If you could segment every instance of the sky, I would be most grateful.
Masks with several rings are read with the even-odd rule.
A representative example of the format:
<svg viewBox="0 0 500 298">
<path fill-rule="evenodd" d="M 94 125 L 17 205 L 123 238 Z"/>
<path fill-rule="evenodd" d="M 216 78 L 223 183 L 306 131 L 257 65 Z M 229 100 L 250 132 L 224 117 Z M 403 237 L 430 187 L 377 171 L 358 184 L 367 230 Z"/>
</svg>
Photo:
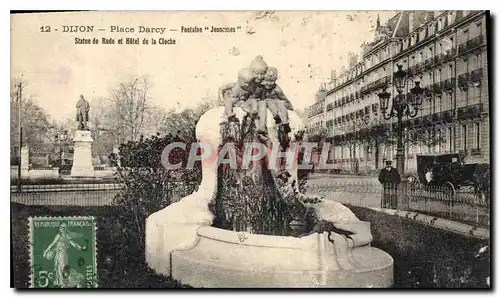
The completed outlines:
<svg viewBox="0 0 500 298">
<path fill-rule="evenodd" d="M 296 109 L 302 109 L 314 102 L 314 96 L 320 84 L 327 81 L 333 68 L 338 71 L 345 65 L 348 51 L 359 53 L 361 44 L 366 41 L 372 41 L 377 14 L 382 24 L 397 13 L 393 11 L 292 11 L 262 12 L 250 11 L 220 12 L 100 12 L 54 13 L 15 15 L 11 16 L 11 78 L 21 77 L 26 83 L 24 94 L 33 97 L 53 119 L 61 121 L 74 116 L 79 95 L 83 94 L 91 102 L 97 98 L 108 96 L 113 88 L 136 77 L 147 76 L 151 84 L 150 96 L 154 103 L 165 108 L 196 106 L 205 96 L 216 96 L 218 88 L 224 84 L 236 81 L 238 69 L 249 66 L 255 56 L 262 55 L 268 65 L 276 67 L 280 73 L 278 82 Z M 85 38 L 119 37 L 176 38 L 176 45 L 137 45 L 75 44 L 74 37 Z M 234 33 L 180 33 L 180 27 L 199 26 L 197 27 L 213 26 L 242 27 Z M 137 31 L 139 26 L 167 28 L 164 35 L 157 33 L 109 33 L 110 26 L 133 27 Z M 62 25 L 92 25 L 96 28 L 94 33 L 62 33 Z M 42 25 L 51 27 L 51 32 L 39 32 Z M 178 28 L 177 32 L 169 32 L 168 28 Z M 107 31 L 96 31 L 100 27 Z"/>
</svg>

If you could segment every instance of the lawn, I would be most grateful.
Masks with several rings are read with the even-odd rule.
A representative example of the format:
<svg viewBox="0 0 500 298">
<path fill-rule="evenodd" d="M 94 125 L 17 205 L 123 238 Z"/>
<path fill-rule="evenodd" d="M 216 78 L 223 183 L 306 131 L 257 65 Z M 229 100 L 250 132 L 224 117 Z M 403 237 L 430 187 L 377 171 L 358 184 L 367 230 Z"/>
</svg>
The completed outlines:
<svg viewBox="0 0 500 298">
<path fill-rule="evenodd" d="M 119 207 L 108 206 L 98 207 L 58 206 L 26 206 L 21 204 L 11 203 L 11 239 L 13 256 L 11 260 L 12 276 L 12 285 L 16 288 L 28 288 L 30 275 L 29 260 L 29 240 L 28 217 L 33 216 L 75 216 L 82 215 L 95 217 L 97 221 L 97 248 L 98 282 L 100 288 L 172 288 L 187 287 L 169 278 L 157 275 L 146 266 L 143 242 L 126 235 L 121 231 L 133 223 L 132 219 L 128 220 L 119 214 L 123 212 Z"/>
</svg>

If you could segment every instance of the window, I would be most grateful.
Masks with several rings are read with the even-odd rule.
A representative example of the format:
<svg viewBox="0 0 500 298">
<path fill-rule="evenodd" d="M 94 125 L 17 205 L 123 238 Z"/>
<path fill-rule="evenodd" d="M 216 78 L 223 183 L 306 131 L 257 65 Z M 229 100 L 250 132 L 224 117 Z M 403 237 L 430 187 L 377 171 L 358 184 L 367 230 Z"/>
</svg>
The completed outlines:
<svg viewBox="0 0 500 298">
<path fill-rule="evenodd" d="M 467 125 L 465 124 L 463 125 L 462 126 L 462 133 L 460 139 L 461 137 L 461 145 L 462 150 L 466 151 L 467 149 Z"/>
<path fill-rule="evenodd" d="M 427 149 L 429 153 L 431 153 L 433 148 L 432 147 L 431 145 L 433 136 L 431 129 L 430 129 L 426 132 L 427 138 Z"/>
<path fill-rule="evenodd" d="M 474 123 L 473 128 L 474 126 L 474 137 L 473 141 L 472 148 L 477 149 L 481 148 L 480 147 L 480 127 L 481 129 L 480 123 Z"/>
<path fill-rule="evenodd" d="M 481 68 L 482 64 L 481 66 L 481 54 L 479 53 L 475 55 L 474 66 L 473 64 L 473 69 L 476 69 Z"/>
<path fill-rule="evenodd" d="M 448 147 L 450 152 L 453 152 L 453 142 L 454 144 L 453 132 L 452 127 L 449 127 L 448 130 L 448 144 L 449 142 Z"/>
<path fill-rule="evenodd" d="M 453 65 L 451 64 L 449 64 L 448 77 L 448 78 L 452 78 L 453 76 Z"/>
<path fill-rule="evenodd" d="M 469 105 L 480 103 L 481 92 L 481 88 L 476 88 L 472 87 L 467 90 L 468 99 L 467 102 L 468 106 Z"/>
<path fill-rule="evenodd" d="M 441 96 L 436 96 L 435 99 L 435 112 L 438 113 L 442 111 L 442 100 Z"/>
<path fill-rule="evenodd" d="M 440 153 L 442 150 L 442 141 L 441 143 L 442 137 L 442 133 L 440 129 L 435 133 L 435 140 L 437 140 L 437 143 L 435 145 L 435 152 Z"/>
<path fill-rule="evenodd" d="M 479 34 L 482 34 L 482 22 L 477 22 L 476 25 L 478 29 L 479 30 L 477 30 Z"/>
</svg>

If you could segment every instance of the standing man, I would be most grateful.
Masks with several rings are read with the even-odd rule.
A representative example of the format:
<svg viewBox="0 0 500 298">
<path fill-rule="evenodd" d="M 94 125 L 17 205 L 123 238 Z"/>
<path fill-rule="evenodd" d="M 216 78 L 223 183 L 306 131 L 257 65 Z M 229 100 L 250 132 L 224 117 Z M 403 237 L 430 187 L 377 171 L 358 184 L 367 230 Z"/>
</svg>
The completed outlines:
<svg viewBox="0 0 500 298">
<path fill-rule="evenodd" d="M 386 162 L 386 167 L 381 170 L 377 180 L 382 184 L 384 189 L 382 197 L 382 208 L 386 208 L 397 209 L 397 187 L 401 182 L 401 178 L 399 173 L 396 168 L 392 167 L 392 161 L 388 160 Z"/>
<path fill-rule="evenodd" d="M 76 119 L 78 123 L 78 130 L 89 130 L 88 127 L 87 123 L 89 120 L 89 116 L 90 104 L 85 100 L 83 95 L 80 95 L 80 98 L 76 105 L 77 112 Z"/>
</svg>

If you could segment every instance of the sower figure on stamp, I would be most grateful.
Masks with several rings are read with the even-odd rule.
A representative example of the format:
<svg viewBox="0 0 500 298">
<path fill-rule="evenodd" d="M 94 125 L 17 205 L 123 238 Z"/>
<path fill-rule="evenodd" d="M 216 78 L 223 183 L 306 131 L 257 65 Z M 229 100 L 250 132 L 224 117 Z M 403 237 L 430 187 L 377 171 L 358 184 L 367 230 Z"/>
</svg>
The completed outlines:
<svg viewBox="0 0 500 298">
<path fill-rule="evenodd" d="M 77 112 L 76 119 L 77 123 L 78 121 L 78 130 L 89 130 L 88 127 L 87 123 L 89 120 L 89 114 L 90 106 L 89 102 L 85 100 L 83 95 L 80 95 L 80 98 L 76 105 Z"/>
<path fill-rule="evenodd" d="M 69 231 L 66 223 L 62 223 L 59 228 L 59 230 L 55 237 L 48 247 L 43 251 L 43 257 L 50 260 L 53 260 L 54 264 L 54 285 L 62 288 L 75 286 L 80 288 L 82 277 L 83 275 L 77 272 L 73 269 L 69 267 L 69 251 L 70 247 L 80 250 L 86 250 L 86 247 L 75 242 L 75 238 L 81 238 L 82 236 L 77 233 Z"/>
</svg>

